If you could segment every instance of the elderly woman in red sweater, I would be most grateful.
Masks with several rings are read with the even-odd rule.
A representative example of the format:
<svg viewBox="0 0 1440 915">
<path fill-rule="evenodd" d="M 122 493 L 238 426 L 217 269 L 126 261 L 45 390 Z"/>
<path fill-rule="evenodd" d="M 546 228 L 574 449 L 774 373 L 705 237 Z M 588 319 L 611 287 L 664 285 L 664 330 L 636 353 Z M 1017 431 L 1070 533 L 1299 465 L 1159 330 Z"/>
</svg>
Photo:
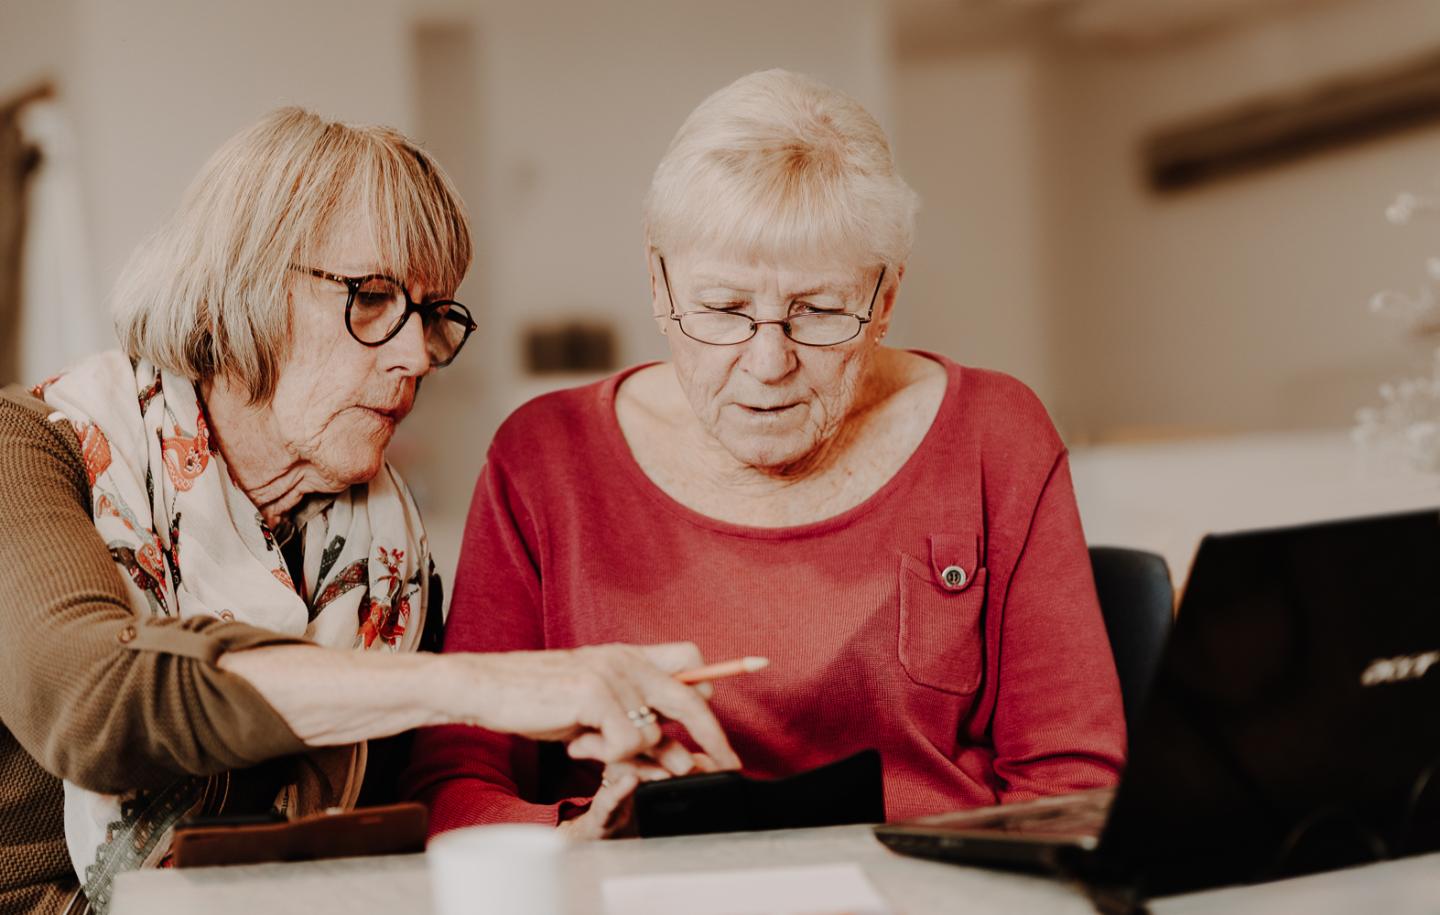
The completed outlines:
<svg viewBox="0 0 1440 915">
<path fill-rule="evenodd" d="M 884 345 L 911 245 L 916 197 L 894 170 L 886 138 L 875 120 L 851 98 L 802 75 L 772 70 L 748 76 L 710 96 L 683 124 L 655 173 L 645 210 L 653 311 L 671 361 L 633 367 L 598 383 L 541 397 L 518 410 L 497 432 L 470 509 L 444 650 L 494 652 L 625 642 L 694 641 L 708 658 L 767 655 L 769 669 L 715 685 L 712 706 L 749 774 L 777 777 L 873 747 L 883 755 L 886 813 L 890 819 L 1110 785 L 1123 767 L 1125 732 L 1118 684 L 1092 581 L 1064 447 L 1036 396 L 1011 377 Z M 430 803 L 434 830 L 494 820 L 555 823 L 576 836 L 607 836 L 639 779 L 665 776 L 663 766 L 621 764 L 604 773 L 518 738 L 473 729 L 441 728 L 421 733 L 409 775 L 411 791 Z"/>
</svg>

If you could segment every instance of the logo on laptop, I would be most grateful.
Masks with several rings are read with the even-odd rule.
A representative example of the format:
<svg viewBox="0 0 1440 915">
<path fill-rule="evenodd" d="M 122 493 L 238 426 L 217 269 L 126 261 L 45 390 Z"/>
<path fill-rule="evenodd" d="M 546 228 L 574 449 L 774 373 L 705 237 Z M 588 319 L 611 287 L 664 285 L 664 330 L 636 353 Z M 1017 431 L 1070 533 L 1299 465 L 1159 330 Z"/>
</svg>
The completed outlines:
<svg viewBox="0 0 1440 915">
<path fill-rule="evenodd" d="M 1419 654 L 1378 659 L 1372 661 L 1362 674 L 1360 680 L 1362 686 L 1369 687 L 1408 680 L 1418 679 L 1424 676 L 1431 667 L 1440 663 L 1440 651 L 1428 651 Z"/>
</svg>

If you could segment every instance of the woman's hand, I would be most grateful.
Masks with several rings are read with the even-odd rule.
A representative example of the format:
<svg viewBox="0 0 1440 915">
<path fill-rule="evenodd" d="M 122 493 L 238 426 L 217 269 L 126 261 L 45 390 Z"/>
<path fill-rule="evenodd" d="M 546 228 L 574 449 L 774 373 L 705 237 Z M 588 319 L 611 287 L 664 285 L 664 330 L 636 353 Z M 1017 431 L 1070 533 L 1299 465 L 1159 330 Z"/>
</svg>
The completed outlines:
<svg viewBox="0 0 1440 915">
<path fill-rule="evenodd" d="M 638 758 L 634 761 L 614 763 L 606 766 L 600 787 L 584 814 L 560 824 L 559 830 L 574 839 L 600 839 L 633 833 L 633 794 L 641 782 L 662 780 L 679 774 L 651 761 Z M 705 753 L 690 754 L 696 765 L 693 771 L 704 772 L 718 771 L 721 767 Z"/>
<path fill-rule="evenodd" d="M 565 742 L 570 756 L 613 764 L 643 756 L 666 774 L 684 774 L 697 768 L 696 756 L 676 741 L 664 739 L 656 716 L 678 722 L 720 768 L 739 768 L 740 762 L 700 692 L 673 679 L 672 674 L 704 663 L 699 651 L 692 643 L 672 643 L 653 646 L 607 645 L 555 651 L 441 655 L 452 665 L 451 713 L 456 719 L 499 732 L 516 734 L 538 740 Z"/>
</svg>

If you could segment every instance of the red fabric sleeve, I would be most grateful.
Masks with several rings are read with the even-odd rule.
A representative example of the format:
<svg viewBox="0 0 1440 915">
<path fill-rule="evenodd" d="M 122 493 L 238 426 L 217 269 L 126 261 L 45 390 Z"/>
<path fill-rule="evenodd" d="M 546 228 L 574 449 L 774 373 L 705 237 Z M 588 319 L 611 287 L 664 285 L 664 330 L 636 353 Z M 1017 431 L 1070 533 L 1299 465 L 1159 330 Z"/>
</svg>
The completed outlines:
<svg viewBox="0 0 1440 915">
<path fill-rule="evenodd" d="M 539 575 L 528 545 L 536 542 L 531 518 L 493 453 L 479 477 L 467 518 L 444 642 L 444 652 L 498 652 L 545 648 Z M 417 733 L 410 766 L 403 780 L 404 793 L 430 807 L 430 835 L 476 823 L 525 822 L 556 825 L 563 804 L 536 804 L 522 799 L 522 783 L 534 778 L 538 753 L 534 742 L 467 726 L 453 725 L 421 730 Z"/>
<path fill-rule="evenodd" d="M 1115 784 L 1123 767 L 1126 743 L 1122 702 L 1108 637 L 1095 595 L 1092 573 L 1072 485 L 1067 453 L 1061 452 L 1041 493 L 1004 601 L 997 701 L 993 722 L 994 771 L 1001 784 L 1001 803 Z"/>
</svg>

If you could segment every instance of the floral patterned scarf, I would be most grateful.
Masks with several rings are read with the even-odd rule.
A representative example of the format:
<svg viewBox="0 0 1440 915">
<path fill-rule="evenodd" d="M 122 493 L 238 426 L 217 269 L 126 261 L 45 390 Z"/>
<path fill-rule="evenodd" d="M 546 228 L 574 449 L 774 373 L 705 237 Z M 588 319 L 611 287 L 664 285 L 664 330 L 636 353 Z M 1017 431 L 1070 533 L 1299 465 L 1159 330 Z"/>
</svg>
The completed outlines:
<svg viewBox="0 0 1440 915">
<path fill-rule="evenodd" d="M 423 631 L 433 567 L 419 514 L 403 482 L 389 464 L 371 481 L 329 499 L 308 501 L 297 515 L 297 537 L 304 538 L 303 582 L 293 581 L 279 545 L 212 445 L 194 383 L 113 351 L 94 357 L 34 391 L 73 425 L 81 445 L 95 523 L 125 581 L 132 608 L 139 615 L 188 618 L 205 615 L 242 622 L 340 649 L 414 651 Z M 163 863 L 175 822 L 187 814 L 220 810 L 232 784 L 228 773 L 212 777 L 186 777 L 161 790 L 105 796 L 65 783 L 65 829 L 70 855 L 93 908 L 105 912 L 114 873 Z M 364 746 L 314 755 L 309 775 L 283 789 L 276 804 L 291 807 L 354 802 L 364 765 Z"/>
</svg>

